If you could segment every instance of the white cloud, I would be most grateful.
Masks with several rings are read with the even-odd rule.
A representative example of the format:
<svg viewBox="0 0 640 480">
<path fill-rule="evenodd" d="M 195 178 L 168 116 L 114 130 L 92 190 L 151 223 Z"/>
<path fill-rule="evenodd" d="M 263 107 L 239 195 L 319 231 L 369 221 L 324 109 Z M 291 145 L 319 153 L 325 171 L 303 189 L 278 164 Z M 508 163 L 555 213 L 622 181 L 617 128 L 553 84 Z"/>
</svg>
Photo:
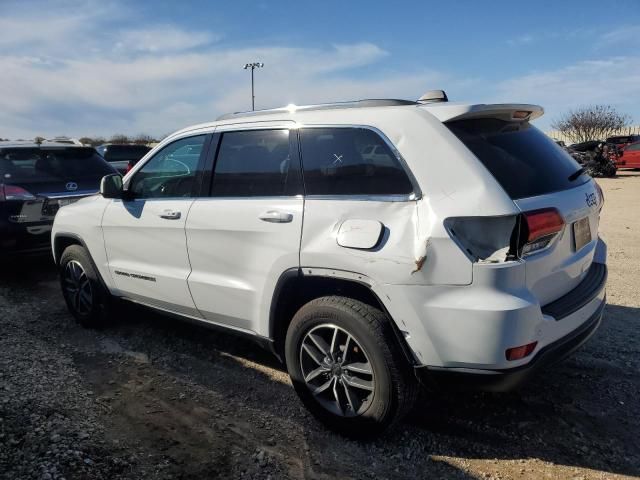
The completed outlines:
<svg viewBox="0 0 640 480">
<path fill-rule="evenodd" d="M 220 37 L 208 32 L 192 32 L 183 30 L 170 25 L 163 25 L 139 30 L 126 31 L 122 32 L 116 44 L 116 49 L 118 50 L 160 53 L 173 52 L 187 50 L 209 44 L 217 41 Z"/>
<path fill-rule="evenodd" d="M 524 34 L 515 38 L 507 40 L 507 44 L 510 46 L 517 46 L 531 44 L 534 40 L 534 36 L 530 34 Z"/>
<path fill-rule="evenodd" d="M 67 0 L 66 8 L 47 9 L 45 4 L 20 10 L 21 3 L 0 18 L 0 61 L 2 68 L 0 79 L 0 137 L 32 138 L 36 135 L 110 135 L 117 132 L 132 134 L 143 132 L 158 135 L 195 123 L 212 120 L 221 113 L 249 109 L 251 101 L 249 75 L 242 67 L 248 61 L 263 61 L 266 67 L 256 71 L 256 107 L 265 108 L 293 103 L 302 104 L 352 99 L 389 97 L 416 98 L 429 88 L 447 88 L 450 98 L 474 101 L 524 101 L 543 104 L 551 117 L 568 108 L 587 103 L 612 103 L 625 109 L 640 108 L 640 57 L 629 57 L 576 63 L 560 69 L 537 72 L 505 80 L 497 85 L 480 78 L 455 77 L 445 72 L 417 67 L 403 71 L 385 68 L 385 62 L 392 54 L 370 41 L 316 47 L 287 47 L 266 44 L 236 48 L 223 46 L 217 32 L 188 30 L 172 24 L 155 24 L 148 19 L 143 29 L 135 13 L 114 2 L 99 3 L 95 0 Z M 538 39 L 529 34 L 513 40 L 514 44 L 528 44 Z M 37 29 L 33 29 L 33 14 L 26 10 L 42 12 Z"/>
<path fill-rule="evenodd" d="M 497 85 L 494 101 L 512 101 L 516 99 L 524 99 L 531 103 L 536 103 L 546 106 L 547 113 L 539 123 L 546 128 L 554 118 L 564 111 L 586 104 L 610 104 L 622 111 L 636 116 L 640 101 L 640 57 L 617 57 L 604 60 L 583 61 L 555 70 L 534 73 L 505 80 Z"/>
<path fill-rule="evenodd" d="M 634 47 L 640 47 L 640 25 L 624 25 L 601 35 L 597 44 L 598 47 L 618 46 L 623 45 L 633 48 Z"/>
</svg>

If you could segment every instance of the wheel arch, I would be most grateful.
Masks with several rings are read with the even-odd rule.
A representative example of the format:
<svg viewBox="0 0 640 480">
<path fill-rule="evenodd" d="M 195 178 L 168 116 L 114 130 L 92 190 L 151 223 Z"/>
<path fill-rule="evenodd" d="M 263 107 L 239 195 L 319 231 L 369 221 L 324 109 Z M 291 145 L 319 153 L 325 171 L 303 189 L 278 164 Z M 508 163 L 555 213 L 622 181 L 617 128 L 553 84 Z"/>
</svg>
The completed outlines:
<svg viewBox="0 0 640 480">
<path fill-rule="evenodd" d="M 61 257 L 66 248 L 72 245 L 78 245 L 84 248 L 86 251 L 93 268 L 95 271 L 102 286 L 109 292 L 110 290 L 102 275 L 92 255 L 90 250 L 82 237 L 74 233 L 60 232 L 55 234 L 53 241 L 53 251 L 55 266 L 59 266 Z"/>
<path fill-rule="evenodd" d="M 59 265 L 60 259 L 64 250 L 68 247 L 72 245 L 79 245 L 85 248 L 89 253 L 89 250 L 85 243 L 79 235 L 71 233 L 57 233 L 54 238 L 53 243 L 53 251 L 54 261 L 56 265 Z M 91 257 L 90 252 L 89 255 Z"/>
<path fill-rule="evenodd" d="M 276 354 L 280 359 L 284 360 L 283 349 L 288 327 L 295 313 L 305 304 L 314 299 L 331 295 L 338 295 L 355 299 L 379 309 L 386 314 L 397 341 L 407 361 L 413 366 L 417 363 L 415 357 L 394 320 L 379 297 L 372 288 L 373 282 L 366 276 L 358 273 L 329 269 L 307 268 L 292 268 L 282 273 L 274 289 L 269 316 L 269 337 L 273 342 L 273 348 Z"/>
</svg>

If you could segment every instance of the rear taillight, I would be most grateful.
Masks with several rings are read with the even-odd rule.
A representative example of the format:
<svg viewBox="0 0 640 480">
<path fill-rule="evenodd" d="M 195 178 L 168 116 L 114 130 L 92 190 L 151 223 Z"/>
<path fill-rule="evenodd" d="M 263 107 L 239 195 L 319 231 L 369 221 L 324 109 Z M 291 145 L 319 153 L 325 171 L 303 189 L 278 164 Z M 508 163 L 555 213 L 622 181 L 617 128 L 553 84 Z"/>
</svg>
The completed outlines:
<svg viewBox="0 0 640 480">
<path fill-rule="evenodd" d="M 26 190 L 20 187 L 12 185 L 4 185 L 0 184 L 0 200 L 32 200 L 36 198 L 35 196 Z"/>
<path fill-rule="evenodd" d="M 554 207 L 525 212 L 519 215 L 511 215 L 496 217 L 457 217 L 445 219 L 445 225 L 451 236 L 465 253 L 475 262 L 482 263 L 498 263 L 516 260 L 525 256 L 548 248 L 563 230 L 565 223 L 558 211 Z"/>
<path fill-rule="evenodd" d="M 517 347 L 510 348 L 506 350 L 505 355 L 507 360 L 510 361 L 518 360 L 524 358 L 532 353 L 535 349 L 537 342 L 533 342 L 528 344 Z"/>
<path fill-rule="evenodd" d="M 484 263 L 498 263 L 515 260 L 514 250 L 511 246 L 513 242 L 512 238 L 518 227 L 518 216 L 513 215 L 485 217 L 453 217 L 445 220 L 445 225 L 452 238 L 473 262 Z"/>
<path fill-rule="evenodd" d="M 554 208 L 547 208 L 526 212 L 522 214 L 519 238 L 519 246 L 518 251 L 520 256 L 524 256 L 541 251 L 549 247 L 557 237 L 564 227 L 565 223 L 558 211 Z"/>
</svg>

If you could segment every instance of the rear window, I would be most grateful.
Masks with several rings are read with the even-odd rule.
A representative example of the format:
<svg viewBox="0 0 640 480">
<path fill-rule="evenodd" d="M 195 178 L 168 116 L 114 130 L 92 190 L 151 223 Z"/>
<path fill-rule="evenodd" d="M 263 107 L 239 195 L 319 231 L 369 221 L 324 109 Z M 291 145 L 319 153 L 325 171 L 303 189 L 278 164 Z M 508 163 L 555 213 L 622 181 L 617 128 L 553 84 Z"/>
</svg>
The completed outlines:
<svg viewBox="0 0 640 480">
<path fill-rule="evenodd" d="M 413 193 L 413 187 L 411 182 L 395 154 L 378 134 L 368 128 L 306 128 L 301 130 L 301 141 L 305 187 L 307 195 L 407 195 Z"/>
<path fill-rule="evenodd" d="M 68 148 L 63 147 L 50 149 L 40 148 L 28 148 L 0 149 L 0 180 L 7 181 L 30 182 L 73 179 L 77 180 L 98 178 L 114 172 L 113 168 L 106 163 L 96 152 L 93 148 L 72 147 Z"/>
<path fill-rule="evenodd" d="M 448 127 L 476 156 L 496 179 L 512 199 L 517 199 L 541 195 L 574 187 L 587 182 L 590 177 L 584 173 L 572 181 L 568 178 L 580 168 L 579 164 L 563 149 L 538 129 L 526 122 L 519 123 L 493 119 L 470 119 L 445 123 Z"/>
</svg>

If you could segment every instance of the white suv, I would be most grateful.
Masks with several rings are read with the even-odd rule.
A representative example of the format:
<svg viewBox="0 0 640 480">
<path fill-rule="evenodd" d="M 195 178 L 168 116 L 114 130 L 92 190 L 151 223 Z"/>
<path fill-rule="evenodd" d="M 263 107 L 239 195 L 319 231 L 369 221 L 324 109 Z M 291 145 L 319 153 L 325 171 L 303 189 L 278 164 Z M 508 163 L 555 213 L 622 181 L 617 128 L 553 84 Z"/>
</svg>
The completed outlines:
<svg viewBox="0 0 640 480">
<path fill-rule="evenodd" d="M 369 435 L 383 430 L 407 412 L 416 397 L 419 381 L 503 391 L 521 383 L 532 371 L 573 351 L 599 327 L 605 302 L 606 246 L 597 234 L 603 195 L 594 181 L 556 144 L 529 123 L 544 112 L 539 106 L 518 104 L 476 105 L 437 101 L 367 100 L 354 102 L 234 114 L 176 132 L 153 149 L 123 179 L 116 174 L 103 178 L 100 194 L 60 209 L 52 233 L 53 255 L 60 268 L 62 291 L 72 314 L 88 326 L 106 319 L 113 296 L 247 335 L 271 349 L 285 361 L 295 389 L 311 412 L 332 428 L 348 435 Z"/>
</svg>

